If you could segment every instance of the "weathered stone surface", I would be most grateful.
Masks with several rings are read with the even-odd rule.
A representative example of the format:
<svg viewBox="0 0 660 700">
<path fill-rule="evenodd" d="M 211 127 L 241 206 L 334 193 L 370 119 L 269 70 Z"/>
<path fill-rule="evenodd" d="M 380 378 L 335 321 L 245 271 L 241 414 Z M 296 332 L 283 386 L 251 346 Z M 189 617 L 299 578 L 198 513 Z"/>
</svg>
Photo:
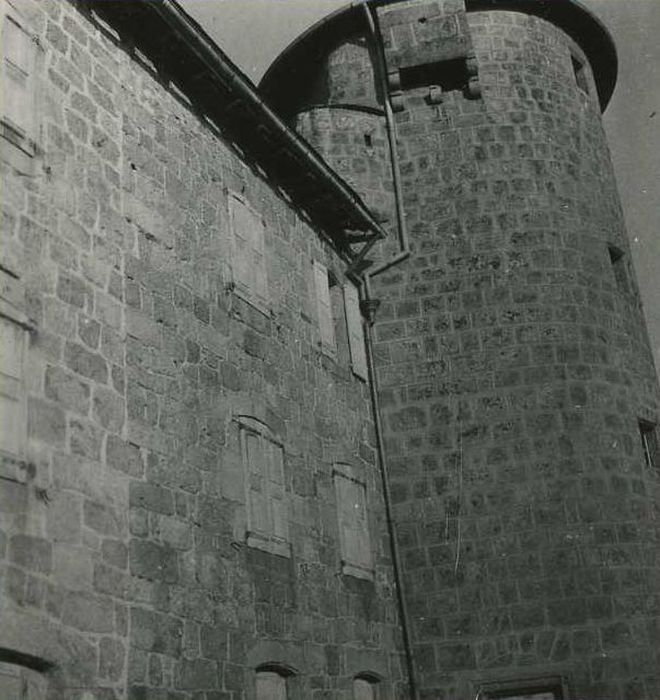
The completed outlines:
<svg viewBox="0 0 660 700">
<path fill-rule="evenodd" d="M 30 571 L 34 571 L 44 574 L 48 574 L 52 569 L 52 545 L 48 540 L 36 537 L 25 535 L 13 535 L 9 541 L 9 558 L 11 562 Z"/>
<path fill-rule="evenodd" d="M 88 385 L 72 375 L 58 367 L 49 366 L 46 371 L 45 380 L 45 397 L 59 403 L 67 409 L 81 414 L 86 415 L 89 409 L 89 402 L 90 390 Z"/>
<path fill-rule="evenodd" d="M 108 466 L 134 477 L 141 477 L 144 469 L 142 458 L 138 447 L 115 436 L 109 435 L 106 442 L 106 459 Z"/>
<path fill-rule="evenodd" d="M 112 602 L 108 599 L 99 597 L 93 594 L 78 591 L 68 595 L 64 602 L 62 617 L 64 623 L 79 630 L 100 633 L 107 633 L 114 631 L 114 608 Z"/>
<path fill-rule="evenodd" d="M 52 445 L 63 445 L 65 440 L 66 430 L 66 421 L 64 411 L 56 405 L 39 399 L 30 398 L 28 402 L 28 435 L 33 438 Z"/>
<path fill-rule="evenodd" d="M 179 571 L 177 553 L 171 547 L 158 545 L 152 542 L 133 539 L 129 544 L 129 556 L 130 570 L 133 575 L 145 578 L 152 581 L 167 583 L 176 583 L 179 579 Z"/>
<path fill-rule="evenodd" d="M 97 382 L 103 383 L 107 383 L 108 371 L 107 364 L 103 357 L 87 350 L 82 346 L 71 342 L 67 342 L 64 353 L 65 363 L 72 370 L 82 376 Z"/>
<path fill-rule="evenodd" d="M 125 406 L 122 397 L 110 390 L 103 387 L 96 387 L 94 392 L 93 407 L 93 416 L 98 423 L 108 430 L 115 432 L 121 431 L 124 421 Z"/>
</svg>

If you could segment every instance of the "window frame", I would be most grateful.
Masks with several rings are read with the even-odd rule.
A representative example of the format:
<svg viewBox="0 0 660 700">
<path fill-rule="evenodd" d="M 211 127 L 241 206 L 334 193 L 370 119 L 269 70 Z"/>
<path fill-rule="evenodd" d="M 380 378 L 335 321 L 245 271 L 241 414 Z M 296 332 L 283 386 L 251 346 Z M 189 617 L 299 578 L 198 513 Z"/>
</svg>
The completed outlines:
<svg viewBox="0 0 660 700">
<path fill-rule="evenodd" d="M 285 475 L 285 452 L 283 444 L 266 424 L 253 416 L 241 415 L 236 417 L 239 433 L 238 439 L 244 478 L 244 489 L 246 509 L 246 542 L 247 546 L 263 550 L 282 557 L 290 558 L 291 554 L 290 532 L 288 519 L 289 509 Z M 276 449 L 281 457 L 281 498 L 274 498 L 272 490 L 273 486 L 269 473 L 273 463 L 266 464 L 263 460 L 266 450 L 262 451 L 262 461 L 260 479 L 266 486 L 264 497 L 266 504 L 267 522 L 266 529 L 262 529 L 255 524 L 252 496 L 252 483 L 253 469 L 250 459 L 248 445 L 248 436 L 256 437 L 261 445 L 266 446 L 269 454 Z M 276 517 L 272 508 L 278 500 L 282 508 L 281 518 L 285 531 L 282 536 L 276 534 Z M 266 459 L 273 459 L 272 455 Z"/>
<path fill-rule="evenodd" d="M 316 306 L 316 315 L 319 332 L 319 346 L 322 353 L 335 360 L 338 358 L 337 337 L 335 329 L 335 317 L 333 313 L 333 307 L 331 293 L 331 277 L 327 266 L 315 258 L 312 263 Z"/>
<path fill-rule="evenodd" d="M 7 47 L 10 43 L 6 39 L 9 23 L 11 23 L 28 38 L 30 50 L 29 61 L 29 72 L 14 64 L 3 49 L 1 54 L 0 69 L 0 83 L 3 94 L 6 88 L 5 76 L 8 71 L 7 64 L 11 64 L 14 71 L 24 73 L 26 77 L 26 98 L 31 122 L 27 125 L 15 123 L 5 112 L 4 107 L 0 113 L 0 141 L 2 145 L 2 157 L 15 167 L 20 168 L 30 163 L 37 152 L 37 145 L 39 140 L 42 93 L 39 86 L 44 58 L 44 51 L 38 37 L 30 28 L 19 10 L 8 0 L 4 0 L 0 5 L 0 46 Z"/>
<path fill-rule="evenodd" d="M 332 473 L 336 504 L 336 509 L 339 537 L 339 547 L 341 559 L 341 570 L 343 574 L 369 581 L 373 581 L 375 573 L 375 559 L 370 524 L 366 481 L 358 477 L 350 464 L 334 463 Z M 364 517 L 360 518 L 364 524 L 364 528 L 358 531 L 365 539 L 365 550 L 368 554 L 368 561 L 359 561 L 351 560 L 348 545 L 346 541 L 345 530 L 350 528 L 351 523 L 342 518 L 343 511 L 341 495 L 340 480 L 354 485 L 360 489 L 364 506 Z"/>
<path fill-rule="evenodd" d="M 359 292 L 356 285 L 349 280 L 343 285 L 344 306 L 351 366 L 353 374 L 364 381 L 368 381 L 368 368 L 366 350 L 366 340 L 360 307 Z"/>
<path fill-rule="evenodd" d="M 551 692 L 556 696 L 552 700 L 568 700 L 569 696 L 566 679 L 562 676 L 556 677 L 550 677 L 497 681 L 486 683 L 481 686 L 477 696 L 478 700 L 510 700 L 527 695 Z"/>
<path fill-rule="evenodd" d="M 265 315 L 270 317 L 270 307 L 266 249 L 265 250 L 266 225 L 263 217 L 249 202 L 243 195 L 233 191 L 228 191 L 228 208 L 231 236 L 231 268 L 232 292 Z M 237 206 L 242 206 L 246 212 L 250 214 L 259 227 L 257 235 L 258 241 L 256 248 L 250 245 L 245 236 L 239 234 L 237 224 Z M 243 249 L 249 248 L 251 253 L 259 247 L 258 255 L 259 259 L 256 264 L 251 254 L 247 261 L 241 261 L 241 254 L 238 239 L 248 243 Z M 245 262 L 254 267 L 255 278 L 251 281 L 246 281 L 237 274 Z M 254 281 L 259 274 L 262 281 L 261 289 Z"/>
<path fill-rule="evenodd" d="M 370 688 L 372 696 L 372 700 L 379 700 L 383 697 L 382 690 L 382 678 L 375 674 L 367 672 L 361 672 L 354 675 L 352 681 L 352 696 L 353 700 L 359 700 L 359 699 L 356 693 L 356 684 L 360 682 L 364 683 Z"/>
<path fill-rule="evenodd" d="M 571 65 L 576 84 L 579 90 L 585 95 L 590 96 L 591 94 L 591 90 L 588 77 L 587 68 L 587 63 L 585 59 L 571 52 L 570 57 Z"/>
<path fill-rule="evenodd" d="M 626 252 L 614 244 L 608 244 L 608 254 L 616 288 L 623 294 L 629 294 L 631 290 L 630 276 L 628 266 Z"/>
<path fill-rule="evenodd" d="M 16 451 L 7 450 L 0 444 L 0 477 L 23 483 L 27 482 L 28 472 L 26 461 L 28 440 L 27 433 L 27 402 L 26 365 L 29 346 L 30 333 L 34 330 L 34 326 L 23 311 L 24 303 L 24 290 L 19 277 L 4 267 L 0 265 L 0 323 L 5 324 L 15 333 L 19 342 L 18 377 L 7 375 L 9 381 L 0 383 L 0 392 L 5 393 L 2 388 L 2 383 L 8 388 L 13 384 L 17 385 L 13 396 L 7 395 L 8 399 L 17 402 L 17 409 L 20 413 L 19 422 L 20 434 Z M 3 342 L 2 347 L 6 348 L 7 344 Z M 6 366 L 3 361 L 2 367 Z"/>
<path fill-rule="evenodd" d="M 652 421 L 640 418 L 638 421 L 638 426 L 646 467 L 656 473 L 660 474 L 660 440 L 658 434 L 658 423 Z"/>
</svg>

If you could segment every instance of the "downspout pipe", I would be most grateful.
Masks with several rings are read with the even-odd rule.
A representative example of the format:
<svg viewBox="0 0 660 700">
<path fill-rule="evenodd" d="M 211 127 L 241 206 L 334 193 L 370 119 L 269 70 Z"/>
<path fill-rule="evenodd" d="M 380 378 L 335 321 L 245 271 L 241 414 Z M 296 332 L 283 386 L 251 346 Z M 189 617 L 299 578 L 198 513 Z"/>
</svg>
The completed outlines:
<svg viewBox="0 0 660 700">
<path fill-rule="evenodd" d="M 361 306 L 366 322 L 365 342 L 372 409 L 374 420 L 374 424 L 386 520 L 390 545 L 397 601 L 401 623 L 405 659 L 409 690 L 411 700 L 419 700 L 415 667 L 412 649 L 409 615 L 403 589 L 403 583 L 401 569 L 401 559 L 392 512 L 392 506 L 387 463 L 384 443 L 380 405 L 377 388 L 377 377 L 373 354 L 373 326 L 379 301 L 371 299 L 365 294 Z"/>
<path fill-rule="evenodd" d="M 397 143 L 396 126 L 390 100 L 386 66 L 382 38 L 374 11 L 367 0 L 361 3 L 368 24 L 372 47 L 372 54 L 375 58 L 374 73 L 380 84 L 383 101 L 394 191 L 399 245 L 399 251 L 395 256 L 364 273 L 362 289 L 362 309 L 366 322 L 365 341 L 372 408 L 386 520 L 390 545 L 397 600 L 400 617 L 410 700 L 419 700 L 417 677 L 412 648 L 410 619 L 404 593 L 401 560 L 393 514 L 387 462 L 383 433 L 380 403 L 378 393 L 378 381 L 373 350 L 374 346 L 373 327 L 379 301 L 372 298 L 371 278 L 406 260 L 410 255 L 409 239 L 405 217 Z"/>
<path fill-rule="evenodd" d="M 366 272 L 368 277 L 373 277 L 406 260 L 410 255 L 409 239 L 403 201 L 400 166 L 397 145 L 397 136 L 393 110 L 391 105 L 387 75 L 387 66 L 384 54 L 382 37 L 375 12 L 367 0 L 363 0 L 362 7 L 367 21 L 372 47 L 372 51 L 375 58 L 374 72 L 376 79 L 380 84 L 383 102 L 392 174 L 399 244 L 399 253 L 392 258 Z"/>
</svg>

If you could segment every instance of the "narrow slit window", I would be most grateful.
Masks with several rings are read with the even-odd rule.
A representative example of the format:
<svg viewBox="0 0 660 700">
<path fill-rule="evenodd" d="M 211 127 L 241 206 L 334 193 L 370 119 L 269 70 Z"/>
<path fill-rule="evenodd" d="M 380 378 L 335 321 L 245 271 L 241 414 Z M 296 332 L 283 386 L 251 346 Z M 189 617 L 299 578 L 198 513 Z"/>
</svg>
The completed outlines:
<svg viewBox="0 0 660 700">
<path fill-rule="evenodd" d="M 571 60 L 574 74 L 576 82 L 580 90 L 582 90 L 585 94 L 589 94 L 589 85 L 587 77 L 585 64 L 578 58 L 572 55 Z"/>
<path fill-rule="evenodd" d="M 630 286 L 629 282 L 626 258 L 624 252 L 620 249 L 614 246 L 609 246 L 608 249 L 613 272 L 617 287 L 622 292 L 626 293 L 630 291 Z"/>
<path fill-rule="evenodd" d="M 660 470 L 660 453 L 657 430 L 657 425 L 647 421 L 639 420 L 639 429 L 646 466 L 652 469 Z"/>
</svg>

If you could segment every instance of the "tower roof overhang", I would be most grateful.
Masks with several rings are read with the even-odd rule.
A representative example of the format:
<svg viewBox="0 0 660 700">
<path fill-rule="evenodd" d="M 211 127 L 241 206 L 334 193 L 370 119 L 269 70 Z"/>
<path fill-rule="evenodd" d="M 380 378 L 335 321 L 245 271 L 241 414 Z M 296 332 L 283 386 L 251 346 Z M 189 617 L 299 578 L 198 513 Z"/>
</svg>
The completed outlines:
<svg viewBox="0 0 660 700">
<path fill-rule="evenodd" d="M 577 0 L 465 0 L 467 12 L 502 10 L 516 11 L 543 18 L 561 29 L 581 47 L 592 68 L 602 111 L 606 109 L 615 88 L 618 71 L 618 58 L 615 43 L 608 29 L 596 16 Z M 283 114 L 288 112 L 288 94 L 285 86 L 291 82 L 291 68 L 296 65 L 306 65 L 342 37 L 368 31 L 363 10 L 364 0 L 359 0 L 336 11 L 316 23 L 289 45 L 275 60 L 260 82 L 260 87 L 276 110 Z M 371 0 L 370 5 L 378 6 L 396 3 L 402 0 Z"/>
</svg>

